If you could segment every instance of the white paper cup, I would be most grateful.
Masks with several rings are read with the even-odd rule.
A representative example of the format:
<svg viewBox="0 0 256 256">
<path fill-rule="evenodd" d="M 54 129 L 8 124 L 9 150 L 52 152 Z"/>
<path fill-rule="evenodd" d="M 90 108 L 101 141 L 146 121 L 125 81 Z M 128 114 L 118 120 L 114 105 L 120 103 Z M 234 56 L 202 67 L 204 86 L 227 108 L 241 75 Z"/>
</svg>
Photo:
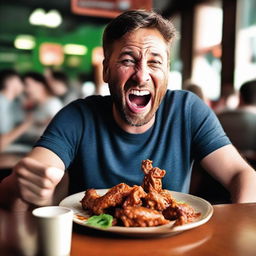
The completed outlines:
<svg viewBox="0 0 256 256">
<path fill-rule="evenodd" d="M 34 209 L 32 213 L 35 217 L 37 222 L 38 228 L 39 249 L 40 255 L 51 256 L 66 256 L 70 255 L 71 247 L 72 228 L 73 218 L 73 211 L 67 208 L 58 206 L 45 206 L 47 207 L 42 207 Z"/>
</svg>

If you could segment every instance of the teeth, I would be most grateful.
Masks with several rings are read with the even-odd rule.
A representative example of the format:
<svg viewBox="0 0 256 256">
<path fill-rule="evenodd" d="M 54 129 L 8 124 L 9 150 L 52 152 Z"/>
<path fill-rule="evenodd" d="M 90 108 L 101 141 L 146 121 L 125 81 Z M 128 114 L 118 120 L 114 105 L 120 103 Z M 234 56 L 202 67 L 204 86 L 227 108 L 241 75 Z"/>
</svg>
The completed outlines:
<svg viewBox="0 0 256 256">
<path fill-rule="evenodd" d="M 144 91 L 136 90 L 131 90 L 130 94 L 133 94 L 137 96 L 143 96 L 151 94 L 150 93 L 149 91 L 145 91 L 144 89 Z"/>
</svg>

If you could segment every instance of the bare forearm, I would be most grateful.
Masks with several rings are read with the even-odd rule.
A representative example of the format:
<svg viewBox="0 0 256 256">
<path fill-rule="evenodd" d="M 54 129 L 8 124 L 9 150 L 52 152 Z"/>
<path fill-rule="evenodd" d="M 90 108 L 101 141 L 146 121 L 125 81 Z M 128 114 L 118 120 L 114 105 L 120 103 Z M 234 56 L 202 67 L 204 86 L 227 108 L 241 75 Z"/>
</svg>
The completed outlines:
<svg viewBox="0 0 256 256">
<path fill-rule="evenodd" d="M 256 202 L 256 172 L 252 169 L 253 170 L 238 173 L 236 176 L 234 176 L 230 184 L 229 189 L 231 193 L 232 198 L 232 202 L 237 203 L 241 203 Z"/>
<path fill-rule="evenodd" d="M 22 200 L 19 196 L 19 194 L 15 176 L 16 175 L 12 174 L 11 175 L 5 178 L 0 184 L 0 206 L 1 208 L 5 208 L 10 210 L 19 211 L 25 211 L 29 209 L 29 204 Z"/>
</svg>

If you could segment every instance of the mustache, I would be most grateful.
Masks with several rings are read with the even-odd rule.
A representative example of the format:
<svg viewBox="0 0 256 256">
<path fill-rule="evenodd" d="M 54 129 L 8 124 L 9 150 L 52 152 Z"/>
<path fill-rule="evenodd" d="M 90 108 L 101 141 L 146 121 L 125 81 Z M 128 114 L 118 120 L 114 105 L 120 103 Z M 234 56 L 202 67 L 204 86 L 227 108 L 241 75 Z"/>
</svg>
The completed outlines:
<svg viewBox="0 0 256 256">
<path fill-rule="evenodd" d="M 147 83 L 139 84 L 135 82 L 127 82 L 124 87 L 124 90 L 127 91 L 131 89 L 135 89 L 146 90 L 150 89 L 149 85 Z"/>
</svg>

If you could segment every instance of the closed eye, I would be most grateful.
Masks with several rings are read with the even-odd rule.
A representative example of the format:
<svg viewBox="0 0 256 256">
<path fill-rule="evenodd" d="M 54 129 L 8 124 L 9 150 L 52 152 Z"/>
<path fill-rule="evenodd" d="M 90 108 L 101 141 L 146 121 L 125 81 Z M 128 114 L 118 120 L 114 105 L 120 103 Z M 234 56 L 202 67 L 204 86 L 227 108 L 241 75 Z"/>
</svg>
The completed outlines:
<svg viewBox="0 0 256 256">
<path fill-rule="evenodd" d="M 125 59 L 121 61 L 122 64 L 126 66 L 130 66 L 135 64 L 135 61 L 131 59 Z"/>
<path fill-rule="evenodd" d="M 158 60 L 152 60 L 148 62 L 149 65 L 153 67 L 160 67 L 162 64 L 162 62 Z"/>
</svg>

